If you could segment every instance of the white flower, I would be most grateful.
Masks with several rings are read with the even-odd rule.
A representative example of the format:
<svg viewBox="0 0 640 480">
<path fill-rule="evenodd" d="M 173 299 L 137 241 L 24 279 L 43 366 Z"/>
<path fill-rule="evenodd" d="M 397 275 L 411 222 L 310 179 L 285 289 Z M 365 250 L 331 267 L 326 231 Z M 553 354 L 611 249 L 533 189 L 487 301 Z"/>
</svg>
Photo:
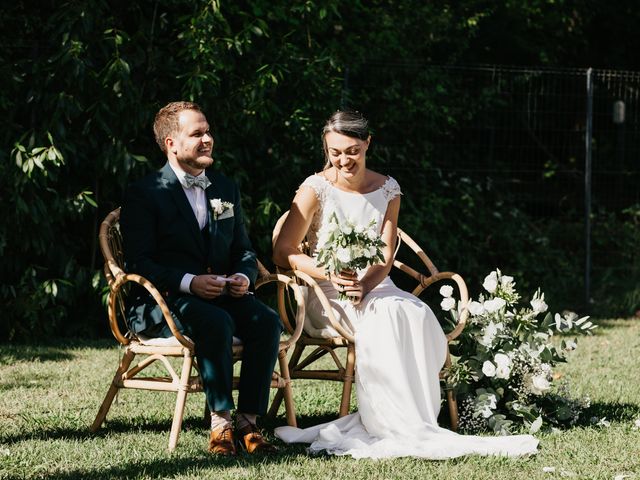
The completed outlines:
<svg viewBox="0 0 640 480">
<path fill-rule="evenodd" d="M 356 233 L 361 234 L 364 232 L 365 229 L 366 228 L 361 225 L 356 225 L 355 229 L 354 229 Z"/>
<path fill-rule="evenodd" d="M 530 426 L 530 433 L 533 434 L 538 432 L 542 426 L 543 420 L 541 416 L 538 416 Z"/>
<path fill-rule="evenodd" d="M 510 375 L 511 365 L 511 360 L 508 355 L 501 353 L 497 353 L 494 358 L 494 361 L 496 365 L 496 378 L 508 379 Z"/>
<path fill-rule="evenodd" d="M 370 228 L 366 230 L 366 236 L 371 240 L 375 240 L 378 236 L 377 232 L 372 228 Z"/>
<path fill-rule="evenodd" d="M 494 340 L 497 334 L 498 329 L 496 324 L 491 320 L 485 328 L 485 332 L 482 338 L 477 341 L 481 344 L 489 349 L 492 345 Z"/>
<path fill-rule="evenodd" d="M 377 247 L 371 246 L 367 248 L 371 259 L 373 257 L 378 253 L 378 249 L 376 248 Z"/>
<path fill-rule="evenodd" d="M 338 247 L 336 254 L 339 261 L 343 263 L 347 263 L 351 261 L 352 257 L 351 256 L 351 252 L 349 248 L 341 247 L 339 249 Z"/>
<path fill-rule="evenodd" d="M 503 379 L 509 379 L 510 375 L 510 366 L 504 365 L 498 365 L 496 368 L 496 378 Z"/>
<path fill-rule="evenodd" d="M 449 285 L 444 285 L 440 288 L 439 293 L 444 297 L 451 297 L 453 293 L 453 287 Z"/>
<path fill-rule="evenodd" d="M 451 297 L 447 297 L 442 300 L 442 301 L 440 305 L 443 311 L 449 311 L 454 309 L 456 305 L 456 300 Z"/>
<path fill-rule="evenodd" d="M 341 230 L 346 235 L 350 235 L 353 231 L 353 229 L 351 225 L 349 224 L 347 224 L 343 226 Z"/>
<path fill-rule="evenodd" d="M 493 299 L 485 301 L 484 304 L 484 308 L 488 313 L 492 313 L 496 312 L 502 308 L 506 305 L 506 301 L 501 298 L 497 297 Z"/>
<path fill-rule="evenodd" d="M 640 418 L 637 418 L 634 422 L 634 427 L 631 427 L 635 430 L 636 430 L 640 429 Z"/>
<path fill-rule="evenodd" d="M 484 375 L 488 377 L 492 377 L 495 376 L 496 372 L 496 368 L 494 364 L 490 361 L 488 360 L 483 363 L 482 371 Z"/>
<path fill-rule="evenodd" d="M 219 214 L 223 213 L 223 204 L 221 199 L 210 199 L 210 204 L 212 208 L 215 213 Z"/>
<path fill-rule="evenodd" d="M 531 377 L 531 382 L 530 389 L 531 393 L 535 395 L 542 395 L 550 389 L 550 384 L 548 380 L 544 376 L 540 375 L 535 375 Z"/>
<path fill-rule="evenodd" d="M 547 473 L 551 473 L 555 472 L 556 468 L 554 467 L 543 467 L 543 472 Z"/>
<path fill-rule="evenodd" d="M 534 296 L 530 303 L 533 309 L 533 310 L 536 314 L 541 313 L 542 313 L 548 310 L 548 305 L 545 303 L 544 298 L 544 293 L 542 293 L 538 296 L 539 290 Z"/>
<path fill-rule="evenodd" d="M 492 272 L 484 279 L 483 286 L 489 293 L 493 293 L 496 291 L 498 284 L 497 275 L 496 271 Z"/>
<path fill-rule="evenodd" d="M 481 303 L 475 301 L 471 301 L 469 304 L 469 311 L 472 316 L 477 316 L 481 315 L 485 313 L 485 309 Z"/>
<path fill-rule="evenodd" d="M 511 276 L 505 275 L 501 277 L 500 281 L 503 288 L 507 288 L 513 285 L 513 280 L 515 279 Z"/>
<path fill-rule="evenodd" d="M 596 425 L 596 426 L 603 427 L 607 428 L 610 427 L 610 421 L 606 420 L 606 417 L 602 417 L 604 418 L 599 419 Z"/>
</svg>

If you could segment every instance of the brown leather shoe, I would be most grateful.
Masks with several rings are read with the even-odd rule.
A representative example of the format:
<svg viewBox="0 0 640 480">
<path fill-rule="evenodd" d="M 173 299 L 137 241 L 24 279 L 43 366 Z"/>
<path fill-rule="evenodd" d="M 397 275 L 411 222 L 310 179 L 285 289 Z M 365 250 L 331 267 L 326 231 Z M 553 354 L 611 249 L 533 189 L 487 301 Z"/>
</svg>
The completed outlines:
<svg viewBox="0 0 640 480">
<path fill-rule="evenodd" d="M 223 456 L 235 456 L 237 453 L 234 439 L 232 423 L 229 423 L 211 431 L 208 447 L 208 451 L 211 453 Z"/>
<path fill-rule="evenodd" d="M 266 441 L 255 425 L 250 424 L 245 427 L 238 430 L 238 434 L 240 437 L 240 445 L 250 454 L 258 453 L 265 454 L 277 453 L 277 447 Z"/>
</svg>

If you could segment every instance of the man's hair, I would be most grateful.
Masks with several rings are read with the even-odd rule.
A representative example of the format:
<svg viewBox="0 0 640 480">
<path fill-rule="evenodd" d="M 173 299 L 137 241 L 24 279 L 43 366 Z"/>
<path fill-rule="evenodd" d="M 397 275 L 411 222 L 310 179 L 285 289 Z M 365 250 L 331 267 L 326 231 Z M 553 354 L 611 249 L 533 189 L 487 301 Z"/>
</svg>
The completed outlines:
<svg viewBox="0 0 640 480">
<path fill-rule="evenodd" d="M 195 102 L 180 101 L 169 103 L 158 111 L 155 117 L 153 127 L 155 139 L 162 151 L 166 154 L 167 150 L 165 143 L 167 137 L 177 133 L 179 129 L 179 114 L 185 110 L 190 110 L 202 113 L 201 108 Z"/>
</svg>

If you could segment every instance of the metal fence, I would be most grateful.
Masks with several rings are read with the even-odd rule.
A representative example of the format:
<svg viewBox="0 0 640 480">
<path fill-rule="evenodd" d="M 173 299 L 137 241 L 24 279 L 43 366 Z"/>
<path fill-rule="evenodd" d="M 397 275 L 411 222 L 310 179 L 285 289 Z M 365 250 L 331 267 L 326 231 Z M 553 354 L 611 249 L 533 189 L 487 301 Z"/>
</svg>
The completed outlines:
<svg viewBox="0 0 640 480">
<path fill-rule="evenodd" d="M 393 108 L 407 110 L 407 123 L 392 129 L 381 128 L 378 137 L 392 151 L 403 130 L 413 138 L 420 137 L 415 125 L 421 125 L 428 141 L 415 147 L 430 160 L 420 165 L 427 171 L 445 168 L 462 176 L 489 178 L 529 215 L 538 219 L 548 218 L 571 224 L 580 237 L 565 253 L 584 275 L 582 290 L 583 302 L 589 304 L 594 286 L 603 270 L 624 275 L 632 266 L 618 252 L 603 250 L 592 242 L 592 236 L 601 227 L 592 214 L 597 211 L 620 213 L 626 208 L 640 203 L 640 72 L 585 69 L 516 68 L 499 66 L 429 66 L 417 63 L 396 63 L 368 63 L 357 71 L 347 71 L 345 78 L 345 103 L 365 106 L 374 126 L 384 124 L 386 112 Z M 402 88 L 413 104 L 397 105 L 402 92 L 388 90 Z M 417 167 L 409 162 L 389 166 L 391 172 Z M 422 111 L 419 100 L 421 94 L 425 100 Z M 433 111 L 434 104 L 442 107 Z M 636 247 L 635 259 L 640 253 Z"/>
</svg>

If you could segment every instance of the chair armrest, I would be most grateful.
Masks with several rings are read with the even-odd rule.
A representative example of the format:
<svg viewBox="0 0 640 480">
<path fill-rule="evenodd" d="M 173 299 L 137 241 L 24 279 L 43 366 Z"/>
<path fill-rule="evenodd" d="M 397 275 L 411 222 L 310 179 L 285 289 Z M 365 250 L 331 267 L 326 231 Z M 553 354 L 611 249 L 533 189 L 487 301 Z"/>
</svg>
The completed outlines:
<svg viewBox="0 0 640 480">
<path fill-rule="evenodd" d="M 334 315 L 332 306 L 324 293 L 314 278 L 307 274 L 299 270 L 293 270 L 292 273 L 297 277 L 304 281 L 309 287 L 313 289 L 327 315 L 332 328 L 338 332 L 343 337 L 347 339 L 350 343 L 355 343 L 355 339 L 353 329 L 349 331 L 340 323 L 336 319 Z"/>
<path fill-rule="evenodd" d="M 116 338 L 121 344 L 126 345 L 131 341 L 123 336 L 117 324 L 116 315 L 116 303 L 117 293 L 123 285 L 129 282 L 133 282 L 138 284 L 145 288 L 153 298 L 161 310 L 165 320 L 175 338 L 186 348 L 190 350 L 194 350 L 194 344 L 191 340 L 184 337 L 177 328 L 169 309 L 163 297 L 153 284 L 145 278 L 139 275 L 130 273 L 119 275 L 115 282 L 111 287 L 108 299 L 108 310 L 109 320 L 112 332 Z"/>
<path fill-rule="evenodd" d="M 469 314 L 468 306 L 469 302 L 469 298 L 468 289 L 462 277 L 458 274 L 454 272 L 440 272 L 430 276 L 420 275 L 420 285 L 413 291 L 414 295 L 417 295 L 435 283 L 439 281 L 447 279 L 452 280 L 455 282 L 458 288 L 460 296 L 460 300 L 459 304 L 461 308 L 458 312 L 458 315 L 456 327 L 446 335 L 448 341 L 450 342 L 459 336 L 466 324 Z"/>
<path fill-rule="evenodd" d="M 280 289 L 289 288 L 293 291 L 297 306 L 295 325 L 295 329 L 292 328 L 285 311 L 281 311 L 280 314 L 290 335 L 289 339 L 283 342 L 283 346 L 287 349 L 297 341 L 301 335 L 304 323 L 305 313 L 305 304 L 303 295 L 300 286 L 296 283 L 294 278 L 284 274 L 276 273 L 261 276 L 256 282 L 255 289 L 257 290 L 264 285 L 276 282 L 279 290 L 278 301 L 279 309 L 282 310 L 283 306 L 280 301 L 281 293 Z"/>
</svg>

